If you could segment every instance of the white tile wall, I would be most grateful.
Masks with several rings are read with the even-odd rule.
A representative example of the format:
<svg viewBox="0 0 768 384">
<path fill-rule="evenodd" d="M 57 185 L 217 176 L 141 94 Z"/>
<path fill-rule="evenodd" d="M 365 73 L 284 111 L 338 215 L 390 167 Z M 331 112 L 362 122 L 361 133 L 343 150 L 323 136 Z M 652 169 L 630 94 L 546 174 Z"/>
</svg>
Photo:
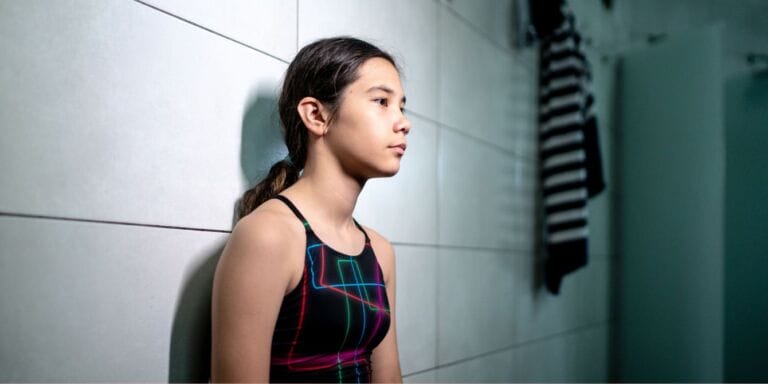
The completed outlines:
<svg viewBox="0 0 768 384">
<path fill-rule="evenodd" d="M 437 285 L 438 271 L 434 268 L 437 262 L 438 252 L 432 247 L 420 247 L 397 245 L 395 249 L 397 256 L 397 294 L 396 309 L 399 350 L 402 371 L 404 375 L 429 369 L 435 366 L 437 362 L 437 329 L 435 325 L 437 321 Z"/>
<path fill-rule="evenodd" d="M 257 2 L 250 0 L 229 0 L 221 2 L 216 2 L 205 0 L 138 0 L 178 17 L 271 55 L 278 57 L 287 62 L 291 61 L 297 50 L 297 2 L 280 0 L 261 0 Z"/>
<path fill-rule="evenodd" d="M 445 125 L 456 128 L 467 134 L 508 150 L 530 153 L 531 142 L 521 143 L 518 138 L 533 130 L 531 115 L 535 106 L 535 73 L 515 59 L 509 51 L 501 49 L 477 33 L 460 19 L 443 7 L 440 7 L 439 22 L 440 65 L 439 69 L 440 91 L 439 120 Z"/>
<path fill-rule="evenodd" d="M 548 336 L 570 329 L 609 321 L 610 315 L 608 305 L 610 297 L 608 274 L 610 264 L 609 260 L 594 258 L 584 267 L 564 277 L 559 295 L 554 296 L 542 290 L 534 276 L 537 270 L 541 265 L 539 260 L 534 260 L 529 257 L 518 257 L 512 279 L 516 285 L 514 303 L 516 314 L 514 323 L 516 342 L 523 342 Z"/>
<path fill-rule="evenodd" d="M 532 250 L 533 236 L 534 225 L 531 219 L 535 211 L 534 200 L 535 164 L 519 158 L 490 145 L 450 129 L 443 129 L 440 134 L 438 175 L 439 189 L 439 242 L 444 245 L 469 246 L 499 249 Z"/>
<path fill-rule="evenodd" d="M 241 163 L 240 148 L 249 98 L 274 95 L 273 87 L 288 65 L 136 2 L 113 1 L 11 1 L 2 3 L 0 51 L 8 53 L 0 77 L 0 127 L 0 173 L 9 180 L 0 192 L 0 211 L 205 228 L 230 229 L 234 204 L 245 185 L 242 167 L 253 165 Z M 274 143 L 260 161 L 271 164 L 285 150 Z M 265 125 L 256 129 L 277 131 L 278 127 Z"/>
<path fill-rule="evenodd" d="M 436 382 L 436 370 L 430 370 L 428 371 L 421 372 L 411 375 L 403 375 L 403 383 L 432 383 Z"/>
<path fill-rule="evenodd" d="M 514 350 L 507 349 L 502 351 L 489 354 L 473 359 L 441 367 L 436 370 L 436 382 L 509 382 L 514 373 L 514 367 L 513 362 Z"/>
<path fill-rule="evenodd" d="M 445 364 L 493 350 L 507 347 L 513 343 L 515 328 L 516 308 L 514 304 L 515 291 L 514 268 L 515 255 L 510 252 L 473 250 L 469 249 L 447 249 L 439 249 L 438 278 L 438 364 Z"/>
<path fill-rule="evenodd" d="M 480 33 L 490 40 L 507 49 L 511 49 L 513 46 L 512 42 L 513 32 L 513 23 L 515 12 L 514 6 L 515 0 L 442 0 L 445 5 L 465 20 Z"/>
<path fill-rule="evenodd" d="M 609 327 L 605 324 L 573 331 L 557 337 L 548 338 L 535 342 L 524 344 L 512 350 L 512 375 L 508 381 L 513 382 L 604 382 L 608 381 L 608 343 Z"/>
<path fill-rule="evenodd" d="M 587 56 L 592 68 L 593 78 L 592 88 L 596 98 L 595 112 L 597 117 L 604 178 L 606 182 L 606 188 L 601 194 L 590 200 L 589 210 L 590 254 L 596 257 L 609 257 L 617 252 L 614 248 L 616 246 L 612 240 L 613 220 L 611 205 L 614 201 L 614 197 L 618 192 L 613 178 L 614 168 L 613 153 L 614 131 L 613 122 L 616 121 L 613 101 L 615 97 L 616 81 L 615 77 L 617 62 L 611 59 L 604 60 L 602 53 L 593 49 L 588 49 Z"/>
<path fill-rule="evenodd" d="M 192 380 L 200 365 L 209 361 L 210 295 L 215 264 L 226 240 L 226 234 L 222 233 L 25 218 L 0 217 L 0 325 L 0 381 L 76 382 Z"/>
<path fill-rule="evenodd" d="M 209 280 L 231 224 L 235 200 L 285 153 L 275 113 L 278 84 L 297 49 L 318 38 L 342 34 L 364 38 L 393 53 L 401 66 L 412 127 L 400 172 L 390 179 L 370 179 L 359 199 L 354 217 L 384 234 L 396 245 L 398 278 L 397 313 L 401 363 L 406 382 L 585 380 L 604 381 L 607 372 L 608 286 L 612 252 L 606 230 L 610 223 L 610 195 L 590 204 L 590 232 L 599 234 L 591 245 L 596 255 L 584 269 L 566 277 L 560 297 L 546 294 L 537 279 L 534 212 L 537 176 L 535 54 L 508 49 L 510 2 L 450 0 L 373 2 L 367 0 L 231 2 L 159 0 L 131 1 L 10 1 L 0 1 L 0 90 L 0 174 L 4 175 L 0 198 L 0 368 L 1 381 L 191 381 L 205 374 Z M 65 218 L 130 222 L 138 225 L 76 222 Z M 189 227 L 194 230 L 158 228 L 163 225 Z M 12 217 L 26 214 L 52 216 L 48 218 Z"/>
<path fill-rule="evenodd" d="M 589 236 L 588 241 L 589 255 L 590 259 L 595 259 L 604 260 L 611 257 L 616 251 L 612 248 L 615 246 L 612 236 L 614 231 L 611 204 L 613 203 L 615 194 L 614 190 L 606 188 L 602 193 L 590 199 L 588 206 L 588 226 Z M 605 181 L 609 183 L 610 179 Z"/>
</svg>

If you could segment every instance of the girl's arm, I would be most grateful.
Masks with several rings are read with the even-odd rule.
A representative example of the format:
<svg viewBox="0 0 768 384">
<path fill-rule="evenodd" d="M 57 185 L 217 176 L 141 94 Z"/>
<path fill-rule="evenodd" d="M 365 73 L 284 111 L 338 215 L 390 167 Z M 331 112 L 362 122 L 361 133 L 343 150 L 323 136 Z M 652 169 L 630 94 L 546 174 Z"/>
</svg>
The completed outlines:
<svg viewBox="0 0 768 384">
<path fill-rule="evenodd" d="M 373 350 L 371 358 L 372 370 L 372 381 L 382 383 L 402 383 L 402 379 L 396 335 L 396 267 L 394 250 L 390 242 L 374 231 L 367 228 L 371 236 L 372 246 L 381 266 L 385 281 L 386 290 L 390 308 L 390 327 L 385 337 L 379 345 Z"/>
<path fill-rule="evenodd" d="M 215 272 L 212 297 L 212 323 L 211 382 L 268 382 L 272 337 L 278 314 L 291 274 L 285 247 L 285 230 L 279 227 L 269 212 L 258 212 L 245 217 L 237 223 L 223 251 Z"/>
</svg>

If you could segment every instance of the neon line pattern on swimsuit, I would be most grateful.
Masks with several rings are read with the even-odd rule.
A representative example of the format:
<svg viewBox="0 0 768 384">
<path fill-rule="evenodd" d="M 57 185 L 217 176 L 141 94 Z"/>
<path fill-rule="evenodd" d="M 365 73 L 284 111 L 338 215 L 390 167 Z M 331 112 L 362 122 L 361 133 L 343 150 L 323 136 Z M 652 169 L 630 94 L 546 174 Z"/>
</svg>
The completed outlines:
<svg viewBox="0 0 768 384">
<path fill-rule="evenodd" d="M 363 251 L 357 256 L 346 255 L 336 251 L 324 244 L 314 233 L 306 221 L 300 217 L 306 229 L 307 243 L 303 275 L 297 286 L 284 297 L 273 334 L 270 373 L 270 382 L 370 382 L 372 374 L 370 360 L 372 350 L 381 342 L 388 332 L 391 320 L 388 300 L 382 272 L 366 232 L 355 222 L 365 235 L 366 241 Z"/>
</svg>

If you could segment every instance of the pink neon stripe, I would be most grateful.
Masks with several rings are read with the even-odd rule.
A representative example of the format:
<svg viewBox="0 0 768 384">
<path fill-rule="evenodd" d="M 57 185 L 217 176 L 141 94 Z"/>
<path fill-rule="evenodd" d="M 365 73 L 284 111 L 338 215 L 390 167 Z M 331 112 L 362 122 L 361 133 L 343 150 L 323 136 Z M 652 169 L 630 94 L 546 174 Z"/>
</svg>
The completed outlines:
<svg viewBox="0 0 768 384">
<path fill-rule="evenodd" d="M 305 312 L 305 308 L 307 287 L 307 272 L 306 267 L 304 270 L 302 292 L 302 301 L 301 305 L 299 321 L 295 336 L 289 351 L 287 361 L 290 369 L 292 355 L 295 347 L 297 343 L 298 339 L 302 326 Z"/>
<path fill-rule="evenodd" d="M 366 348 L 370 343 L 375 335 L 377 335 L 380 326 L 382 321 L 382 317 L 385 315 L 389 316 L 389 312 L 377 311 L 377 320 L 374 328 L 365 344 Z M 378 299 L 382 308 L 384 304 L 383 299 L 381 285 L 378 285 L 377 288 Z M 381 283 L 379 277 L 379 271 L 378 263 L 375 263 L 376 269 L 375 273 L 374 273 L 377 285 Z"/>
<path fill-rule="evenodd" d="M 335 367 L 339 364 L 338 359 L 342 360 L 342 366 L 357 363 L 365 363 L 366 361 L 364 357 L 357 358 L 358 350 L 349 350 L 340 352 L 337 357 L 337 353 L 316 355 L 288 358 L 273 357 L 270 362 L 274 365 L 287 365 L 289 370 L 296 371 L 308 371 Z"/>
</svg>

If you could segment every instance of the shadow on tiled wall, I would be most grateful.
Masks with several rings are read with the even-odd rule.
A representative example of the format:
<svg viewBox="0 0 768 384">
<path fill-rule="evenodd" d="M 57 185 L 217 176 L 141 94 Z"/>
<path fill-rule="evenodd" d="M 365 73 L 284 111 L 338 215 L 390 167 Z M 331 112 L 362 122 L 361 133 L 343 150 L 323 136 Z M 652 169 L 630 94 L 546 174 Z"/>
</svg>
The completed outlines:
<svg viewBox="0 0 768 384">
<path fill-rule="evenodd" d="M 174 318 L 169 355 L 169 382 L 208 382 L 210 377 L 211 341 L 211 300 L 213 280 L 217 263 L 226 244 L 222 243 L 196 267 L 186 280 L 182 289 Z M 262 85 L 248 103 L 242 120 L 242 129 L 240 161 L 244 179 L 250 188 L 266 176 L 271 166 L 278 160 L 287 154 L 279 123 L 276 98 L 272 89 Z M 238 198 L 233 204 L 233 227 L 237 220 Z"/>
</svg>

